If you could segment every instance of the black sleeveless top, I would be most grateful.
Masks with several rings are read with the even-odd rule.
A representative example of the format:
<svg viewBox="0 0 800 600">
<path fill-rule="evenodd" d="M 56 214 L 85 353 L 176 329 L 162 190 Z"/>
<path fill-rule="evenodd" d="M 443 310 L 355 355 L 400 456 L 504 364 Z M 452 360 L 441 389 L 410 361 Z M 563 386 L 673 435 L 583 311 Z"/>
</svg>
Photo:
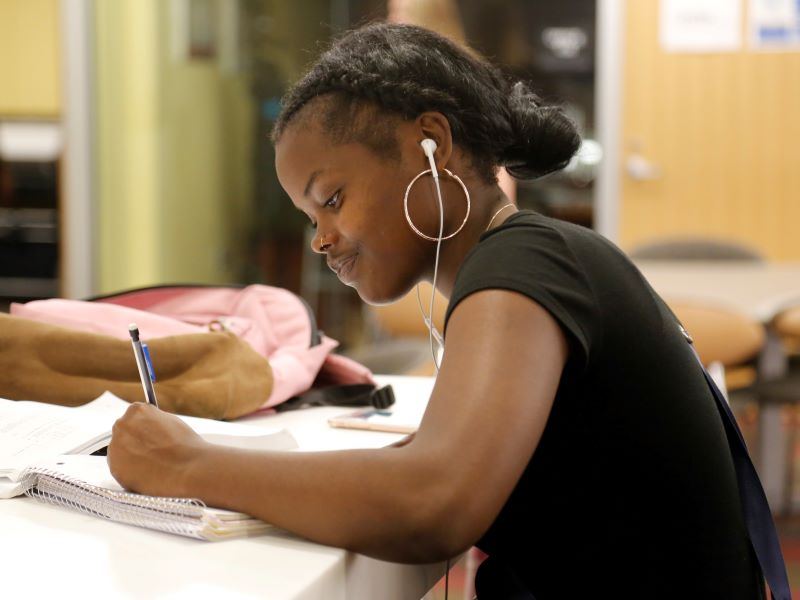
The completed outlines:
<svg viewBox="0 0 800 600">
<path fill-rule="evenodd" d="M 525 589 L 537 600 L 576 598 L 692 598 L 749 599 L 765 597 L 762 580 L 742 518 L 735 475 L 723 427 L 715 403 L 695 359 L 668 309 L 620 249 L 590 230 L 522 210 L 483 237 L 466 258 L 456 281 L 446 317 L 471 293 L 490 288 L 511 290 L 524 294 L 548 310 L 562 328 L 570 344 L 570 354 L 541 441 L 506 504 L 477 546 L 491 556 L 480 568 L 476 582 L 479 599 L 513 597 L 501 587 Z"/>
</svg>

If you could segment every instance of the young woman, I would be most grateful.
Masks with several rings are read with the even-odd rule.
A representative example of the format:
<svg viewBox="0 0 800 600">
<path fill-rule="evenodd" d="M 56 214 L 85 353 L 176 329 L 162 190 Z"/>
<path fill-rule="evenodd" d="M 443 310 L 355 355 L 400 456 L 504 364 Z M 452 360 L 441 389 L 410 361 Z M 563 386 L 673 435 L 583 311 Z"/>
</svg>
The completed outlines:
<svg viewBox="0 0 800 600">
<path fill-rule="evenodd" d="M 141 493 L 199 497 L 209 504 L 244 511 L 309 539 L 393 561 L 418 562 L 445 559 L 476 544 L 489 555 L 476 577 L 479 597 L 570 598 L 760 598 L 764 589 L 744 525 L 733 465 L 717 408 L 691 350 L 670 312 L 620 250 L 592 231 L 515 208 L 496 185 L 498 166 L 523 179 L 562 169 L 580 144 L 574 125 L 556 108 L 544 106 L 523 83 L 510 83 L 486 63 L 434 33 L 407 25 L 371 25 L 341 37 L 289 93 L 274 132 L 278 178 L 296 207 L 307 214 L 316 230 L 313 249 L 326 255 L 329 266 L 368 303 L 392 302 L 423 281 L 431 281 L 448 300 L 445 352 L 426 415 L 416 436 L 405 444 L 387 449 L 302 454 L 251 452 L 207 445 L 177 419 L 144 404 L 134 405 L 116 425 L 108 455 L 113 474 L 125 486 Z M 440 213 L 428 154 L 438 170 L 442 201 Z"/>
</svg>

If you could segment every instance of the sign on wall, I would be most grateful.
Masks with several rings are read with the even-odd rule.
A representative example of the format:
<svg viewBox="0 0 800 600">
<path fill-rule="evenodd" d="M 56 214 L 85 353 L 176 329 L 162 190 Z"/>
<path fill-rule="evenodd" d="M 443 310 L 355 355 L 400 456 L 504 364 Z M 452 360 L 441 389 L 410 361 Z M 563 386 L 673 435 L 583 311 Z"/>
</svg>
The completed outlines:
<svg viewBox="0 0 800 600">
<path fill-rule="evenodd" d="M 741 0 L 661 0 L 659 20 L 660 40 L 663 49 L 668 52 L 678 52 L 697 53 L 738 51 L 741 47 Z"/>
<path fill-rule="evenodd" d="M 800 50 L 800 0 L 750 0 L 749 15 L 750 44 L 754 49 L 771 50 Z"/>
</svg>

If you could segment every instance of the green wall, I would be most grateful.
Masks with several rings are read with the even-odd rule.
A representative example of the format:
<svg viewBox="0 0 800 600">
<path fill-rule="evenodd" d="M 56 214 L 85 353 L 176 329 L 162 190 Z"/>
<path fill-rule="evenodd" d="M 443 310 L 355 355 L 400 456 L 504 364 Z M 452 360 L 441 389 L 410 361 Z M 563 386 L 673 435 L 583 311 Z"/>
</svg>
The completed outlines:
<svg viewBox="0 0 800 600">
<path fill-rule="evenodd" d="M 252 121 L 255 117 L 246 76 L 234 71 L 223 71 L 218 60 L 177 58 L 173 47 L 176 30 L 172 2 L 153 0 L 116 0 L 95 2 L 96 105 L 98 246 L 98 291 L 102 293 L 137 286 L 176 282 L 224 283 L 235 281 L 240 270 L 246 220 L 252 195 Z"/>
</svg>

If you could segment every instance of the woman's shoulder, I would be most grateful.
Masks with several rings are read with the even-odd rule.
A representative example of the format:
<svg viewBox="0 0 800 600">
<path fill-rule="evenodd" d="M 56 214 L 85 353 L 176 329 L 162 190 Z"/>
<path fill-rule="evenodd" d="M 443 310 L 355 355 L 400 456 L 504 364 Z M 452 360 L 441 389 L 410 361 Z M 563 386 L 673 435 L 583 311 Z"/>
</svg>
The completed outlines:
<svg viewBox="0 0 800 600">
<path fill-rule="evenodd" d="M 531 211 L 519 211 L 494 229 L 484 234 L 462 263 L 450 299 L 446 319 L 463 299 L 476 292 L 488 289 L 502 289 L 521 293 L 547 309 L 585 347 L 587 356 L 591 340 L 600 339 L 606 324 L 606 318 L 617 310 L 620 297 L 633 304 L 652 303 L 652 295 L 642 276 L 624 253 L 611 242 L 591 229 L 545 216 Z"/>
<path fill-rule="evenodd" d="M 519 210 L 497 227 L 483 234 L 478 243 L 466 256 L 459 277 L 485 271 L 530 271 L 535 274 L 544 271 L 554 271 L 561 274 L 564 270 L 583 269 L 586 263 L 585 256 L 608 256 L 611 261 L 623 256 L 617 247 L 592 230 L 582 226 L 553 218 L 528 210 Z"/>
<path fill-rule="evenodd" d="M 457 276 L 446 315 L 446 323 L 458 304 L 473 293 L 491 289 L 512 291 L 526 296 L 546 309 L 584 348 L 584 353 L 588 353 L 589 341 L 597 327 L 597 303 L 591 279 L 579 256 L 584 250 L 574 250 L 582 245 L 575 238 L 585 234 L 575 230 L 577 226 L 561 222 L 530 211 L 519 211 L 499 226 L 484 234 L 479 242 L 466 257 Z"/>
<path fill-rule="evenodd" d="M 613 278 L 636 276 L 637 270 L 629 258 L 617 245 L 591 228 L 544 215 L 530 210 L 519 210 L 497 227 L 485 233 L 464 262 L 465 267 L 476 259 L 480 262 L 496 260 L 507 267 L 517 267 L 524 263 L 536 269 L 556 270 L 560 272 L 565 268 L 585 271 L 589 277 L 602 279 L 609 276 Z"/>
<path fill-rule="evenodd" d="M 517 241 L 529 241 L 530 243 L 550 241 L 568 245 L 575 244 L 592 244 L 605 245 L 609 244 L 608 240 L 593 230 L 585 226 L 541 214 L 532 210 L 522 209 L 513 214 L 497 227 L 481 235 L 481 242 L 493 239 L 507 240 L 511 238 Z"/>
</svg>

